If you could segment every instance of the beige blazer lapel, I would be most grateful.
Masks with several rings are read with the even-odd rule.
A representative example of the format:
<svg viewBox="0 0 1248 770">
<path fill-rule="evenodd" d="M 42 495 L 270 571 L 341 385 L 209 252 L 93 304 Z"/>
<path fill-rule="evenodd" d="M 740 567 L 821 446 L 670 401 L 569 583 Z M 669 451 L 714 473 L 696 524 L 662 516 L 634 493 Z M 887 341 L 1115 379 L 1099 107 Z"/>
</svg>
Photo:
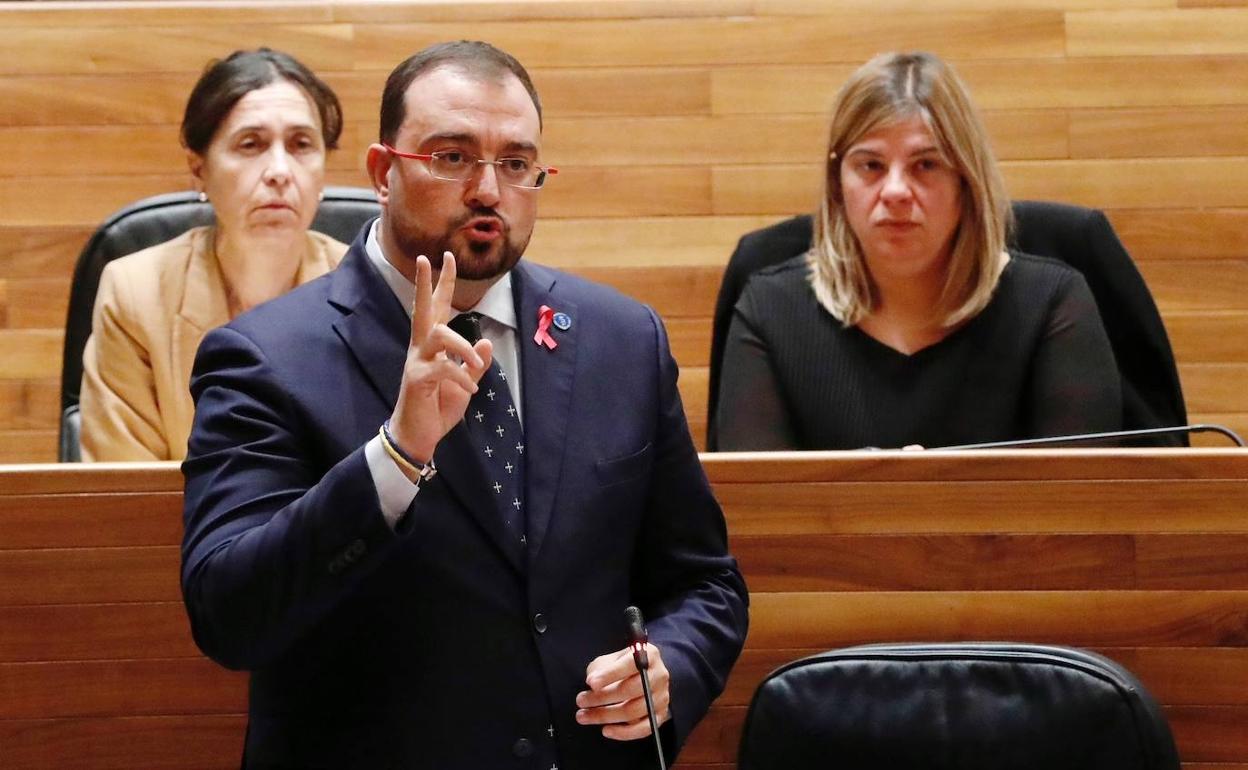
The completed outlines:
<svg viewBox="0 0 1248 770">
<path fill-rule="evenodd" d="M 188 386 L 196 352 L 203 337 L 208 331 L 229 322 L 229 313 L 223 278 L 215 256 L 213 245 L 215 229 L 206 228 L 194 233 L 184 276 L 181 299 L 171 332 L 171 371 L 176 379 L 171 385 L 178 396 L 170 405 L 170 412 L 163 414 L 169 434 L 170 446 L 185 447 L 193 415 L 193 403 L 189 394 Z"/>
</svg>

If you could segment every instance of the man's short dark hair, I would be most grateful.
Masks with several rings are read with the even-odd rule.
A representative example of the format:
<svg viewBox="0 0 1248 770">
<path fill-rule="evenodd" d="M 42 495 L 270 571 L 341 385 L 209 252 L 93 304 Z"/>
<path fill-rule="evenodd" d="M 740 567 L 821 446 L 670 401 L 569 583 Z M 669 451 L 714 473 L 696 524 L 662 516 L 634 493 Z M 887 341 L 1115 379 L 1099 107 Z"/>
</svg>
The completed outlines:
<svg viewBox="0 0 1248 770">
<path fill-rule="evenodd" d="M 537 111 L 540 129 L 542 116 L 540 99 L 529 75 L 517 59 L 489 43 L 463 40 L 435 44 L 416 53 L 398 65 L 388 77 L 381 100 L 379 131 L 381 143 L 392 144 L 405 117 L 405 95 L 409 86 L 417 77 L 440 66 L 451 66 L 480 79 L 500 79 L 508 73 L 514 75 L 526 89 Z"/>
<path fill-rule="evenodd" d="M 185 147 L 201 155 L 205 154 L 214 135 L 238 101 L 248 93 L 281 80 L 287 81 L 301 88 L 316 106 L 326 149 L 335 149 L 343 127 L 342 111 L 339 100 L 332 89 L 303 64 L 288 54 L 267 48 L 253 50 L 238 50 L 224 59 L 210 62 L 194 87 L 188 99 L 181 128 L 181 138 Z"/>
</svg>

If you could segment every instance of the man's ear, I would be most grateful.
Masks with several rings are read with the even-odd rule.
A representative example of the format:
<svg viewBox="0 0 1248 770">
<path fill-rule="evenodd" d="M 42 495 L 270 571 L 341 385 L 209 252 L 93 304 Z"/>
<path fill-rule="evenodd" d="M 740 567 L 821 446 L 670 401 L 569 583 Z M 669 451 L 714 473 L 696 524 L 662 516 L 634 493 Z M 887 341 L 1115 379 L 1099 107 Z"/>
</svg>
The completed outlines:
<svg viewBox="0 0 1248 770">
<path fill-rule="evenodd" d="M 389 174 L 393 160 L 391 153 L 380 144 L 374 143 L 369 146 L 366 156 L 366 167 L 370 181 L 376 193 L 379 203 L 384 206 L 388 204 L 389 188 Z"/>
</svg>

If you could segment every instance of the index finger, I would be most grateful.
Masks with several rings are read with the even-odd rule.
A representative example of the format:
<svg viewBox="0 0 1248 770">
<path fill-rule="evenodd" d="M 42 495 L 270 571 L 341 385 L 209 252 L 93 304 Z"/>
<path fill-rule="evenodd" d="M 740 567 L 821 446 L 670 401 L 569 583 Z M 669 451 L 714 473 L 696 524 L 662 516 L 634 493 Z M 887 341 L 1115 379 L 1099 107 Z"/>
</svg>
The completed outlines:
<svg viewBox="0 0 1248 770">
<path fill-rule="evenodd" d="M 619 651 L 601 656 L 595 659 L 587 666 L 586 675 L 586 683 L 591 690 L 599 690 L 613 683 L 624 679 L 636 672 L 636 666 L 633 660 L 631 648 L 626 648 Z"/>
<path fill-rule="evenodd" d="M 452 304 L 457 272 L 456 262 L 454 254 L 448 250 L 443 253 L 442 265 L 437 282 L 432 295 L 432 306 L 436 323 L 445 323 L 451 319 Z"/>
<path fill-rule="evenodd" d="M 410 347 L 419 347 L 428 336 L 436 322 L 431 310 L 431 274 L 432 270 L 431 265 L 427 257 L 421 255 L 416 258 L 415 297 L 411 315 L 412 317 Z"/>
</svg>

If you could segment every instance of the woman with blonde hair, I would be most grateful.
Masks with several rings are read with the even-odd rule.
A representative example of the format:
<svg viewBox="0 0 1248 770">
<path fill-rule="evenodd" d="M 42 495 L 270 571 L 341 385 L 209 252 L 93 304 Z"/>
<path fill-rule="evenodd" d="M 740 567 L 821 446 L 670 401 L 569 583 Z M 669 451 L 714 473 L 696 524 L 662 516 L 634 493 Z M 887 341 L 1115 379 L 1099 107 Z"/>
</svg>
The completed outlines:
<svg viewBox="0 0 1248 770">
<path fill-rule="evenodd" d="M 716 420 L 721 450 L 824 449 L 945 445 L 1028 438 L 1118 429 L 1121 422 L 1121 393 L 1115 361 L 1092 296 L 1080 273 L 1054 260 L 1006 251 L 1010 205 L 984 130 L 963 84 L 949 67 L 929 53 L 889 53 L 874 58 L 854 73 L 838 94 L 831 123 L 824 192 L 810 253 L 752 276 L 736 306 L 727 341 Z"/>
</svg>

